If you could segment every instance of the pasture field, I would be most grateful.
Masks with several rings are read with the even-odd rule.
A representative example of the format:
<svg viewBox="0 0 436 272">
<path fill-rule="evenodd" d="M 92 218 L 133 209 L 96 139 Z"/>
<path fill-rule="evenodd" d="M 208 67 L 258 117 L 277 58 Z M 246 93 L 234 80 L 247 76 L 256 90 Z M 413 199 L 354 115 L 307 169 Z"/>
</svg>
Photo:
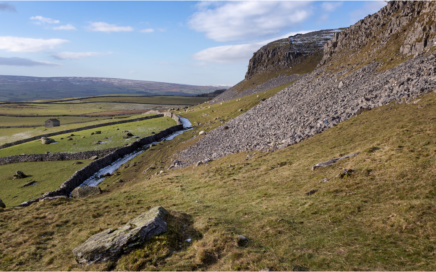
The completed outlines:
<svg viewBox="0 0 436 272">
<path fill-rule="evenodd" d="M 123 124 L 113 125 L 86 130 L 49 137 L 55 140 L 54 144 L 42 145 L 40 140 L 36 140 L 31 142 L 5 148 L 0 150 L 0 157 L 3 157 L 22 154 L 40 154 L 48 152 L 54 153 L 61 152 L 73 153 L 77 152 L 93 150 L 98 150 L 121 146 L 128 144 L 140 138 L 148 136 L 172 126 L 176 125 L 175 121 L 168 117 L 157 118 Z M 128 133 L 124 131 L 132 133 L 135 137 L 126 138 L 122 138 Z M 100 131 L 102 134 L 95 134 L 96 131 Z M 100 141 L 99 145 L 94 143 Z"/>
<path fill-rule="evenodd" d="M 108 123 L 116 121 L 134 119 L 149 115 L 137 114 L 135 115 L 124 115 L 112 117 L 105 116 L 97 117 L 72 117 L 68 116 L 64 117 L 54 117 L 61 121 L 61 126 L 57 127 L 46 128 L 43 126 L 28 128 L 4 128 L 0 129 L 0 145 L 5 143 L 12 142 L 38 135 L 83 127 L 92 125 Z M 0 116 L 0 122 L 1 126 L 6 126 L 16 122 L 16 124 L 37 125 L 45 122 L 49 118 L 45 117 L 44 118 L 36 117 L 10 117 Z M 6 123 L 2 123 L 4 119 Z M 65 122 L 71 122 L 69 124 Z"/>
<path fill-rule="evenodd" d="M 21 115 L 86 115 L 104 112 L 110 113 L 116 111 L 144 111 L 152 109 L 174 107 L 181 107 L 195 105 L 209 100 L 209 98 L 201 97 L 167 96 L 103 96 L 99 97 L 79 98 L 50 101 L 35 101 L 11 103 L 0 103 L 0 114 Z"/>
<path fill-rule="evenodd" d="M 10 207 L 19 205 L 23 202 L 42 196 L 44 193 L 55 190 L 65 181 L 73 175 L 75 171 L 79 170 L 91 162 L 91 160 L 82 160 L 78 161 L 58 161 L 36 162 L 29 162 L 4 165 L 0 165 L 0 196 L 6 205 Z M 17 171 L 21 171 L 28 175 L 26 178 L 13 180 L 13 176 Z M 33 185 L 24 187 L 22 186 L 33 181 L 37 182 Z M 82 162 L 79 164 L 75 164 L 78 162 Z"/>
</svg>

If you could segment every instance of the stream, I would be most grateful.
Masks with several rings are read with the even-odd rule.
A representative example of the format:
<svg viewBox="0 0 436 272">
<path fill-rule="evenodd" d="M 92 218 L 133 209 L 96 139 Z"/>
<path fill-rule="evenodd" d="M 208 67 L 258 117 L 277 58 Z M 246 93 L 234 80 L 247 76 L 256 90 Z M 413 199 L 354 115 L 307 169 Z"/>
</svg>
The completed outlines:
<svg viewBox="0 0 436 272">
<path fill-rule="evenodd" d="M 144 152 L 148 149 L 150 145 L 156 144 L 159 142 L 154 142 L 143 146 L 143 148 L 135 152 L 129 154 L 117 160 L 109 166 L 102 168 L 98 171 L 91 177 L 84 181 L 79 187 L 90 186 L 96 186 L 102 182 L 106 177 L 102 177 L 103 175 L 108 174 L 112 175 L 112 173 L 116 171 L 122 165 L 127 162 Z M 181 122 L 183 126 L 183 130 L 178 131 L 162 139 L 161 141 L 166 141 L 174 139 L 177 136 L 191 129 L 192 129 L 192 125 L 190 121 L 186 118 L 179 116 Z"/>
</svg>

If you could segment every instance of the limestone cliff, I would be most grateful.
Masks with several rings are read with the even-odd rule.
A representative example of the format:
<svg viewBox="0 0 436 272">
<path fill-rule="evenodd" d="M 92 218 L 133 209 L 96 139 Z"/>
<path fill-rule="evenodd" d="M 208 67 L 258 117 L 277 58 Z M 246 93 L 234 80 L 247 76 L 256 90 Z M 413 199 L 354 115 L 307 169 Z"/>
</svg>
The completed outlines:
<svg viewBox="0 0 436 272">
<path fill-rule="evenodd" d="M 243 114 L 212 131 L 195 144 L 181 153 L 179 157 L 181 166 L 218 158 L 235 152 L 262 149 L 276 150 L 301 141 L 352 117 L 360 112 L 393 102 L 413 101 L 415 97 L 436 90 L 436 59 L 435 30 L 436 2 L 431 1 L 427 2 L 414 1 L 400 2 L 394 1 L 389 3 L 377 13 L 367 17 L 334 37 L 325 47 L 323 60 L 313 72 L 302 77 L 292 85 Z"/>
<path fill-rule="evenodd" d="M 295 65 L 305 60 L 305 58 L 322 50 L 325 44 L 337 33 L 341 31 L 341 29 L 335 29 L 333 30 L 324 30 L 312 32 L 304 34 L 299 34 L 275 41 L 272 42 L 264 46 L 257 51 L 249 61 L 248 70 L 245 76 L 245 79 L 249 79 L 258 74 L 276 70 L 280 70 L 286 68 L 291 68 Z"/>
</svg>

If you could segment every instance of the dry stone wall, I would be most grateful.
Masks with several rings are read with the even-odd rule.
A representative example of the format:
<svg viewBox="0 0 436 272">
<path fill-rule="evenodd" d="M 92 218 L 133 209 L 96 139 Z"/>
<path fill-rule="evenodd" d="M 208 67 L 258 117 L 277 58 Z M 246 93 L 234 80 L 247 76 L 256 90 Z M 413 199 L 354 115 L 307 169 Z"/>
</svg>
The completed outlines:
<svg viewBox="0 0 436 272">
<path fill-rule="evenodd" d="M 42 137 L 50 137 L 63 134 L 75 132 L 90 129 L 106 126 L 120 124 L 139 121 L 156 118 L 162 117 L 165 115 L 163 114 L 157 114 L 150 116 L 142 117 L 134 119 L 124 120 L 112 122 L 101 124 L 99 124 L 72 129 L 61 131 L 35 136 L 30 138 L 24 139 L 17 141 L 0 145 L 0 149 L 1 149 L 12 146 L 36 140 L 38 140 Z"/>
<path fill-rule="evenodd" d="M 43 195 L 42 197 L 24 202 L 19 206 L 27 206 L 42 199 L 55 197 L 62 196 L 68 196 L 75 188 L 79 186 L 87 179 L 93 176 L 98 170 L 111 164 L 118 159 L 135 151 L 141 148 L 145 145 L 162 140 L 165 137 L 175 132 L 183 129 L 183 125 L 177 125 L 162 131 L 158 133 L 138 140 L 125 147 L 119 148 L 105 156 L 92 162 L 80 170 L 76 171 L 68 180 L 61 184 L 60 188 L 54 191 L 49 192 Z"/>
</svg>

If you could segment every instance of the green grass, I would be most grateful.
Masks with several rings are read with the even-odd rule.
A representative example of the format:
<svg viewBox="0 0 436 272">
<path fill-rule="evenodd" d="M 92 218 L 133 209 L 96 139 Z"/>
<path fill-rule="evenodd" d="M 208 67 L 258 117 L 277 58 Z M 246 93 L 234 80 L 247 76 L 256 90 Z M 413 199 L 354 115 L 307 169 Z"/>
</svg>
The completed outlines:
<svg viewBox="0 0 436 272">
<path fill-rule="evenodd" d="M 210 98 L 198 97 L 166 96 L 138 96 L 116 96 L 112 97 L 102 96 L 104 97 L 83 98 L 79 98 L 71 101 L 71 100 L 55 102 L 47 102 L 43 101 L 35 102 L 28 102 L 12 103 L 8 104 L 0 103 L 0 114 L 21 115 L 70 115 L 91 114 L 105 112 L 141 110 L 149 110 L 155 108 L 182 107 L 188 105 L 193 105 L 207 101 Z"/>
<path fill-rule="evenodd" d="M 85 130 L 74 133 L 63 134 L 51 137 L 56 143 L 45 145 L 41 145 L 41 140 L 37 140 L 30 142 L 2 149 L 0 149 L 0 157 L 3 157 L 22 154 L 40 154 L 48 152 L 54 153 L 59 152 L 63 152 L 72 153 L 91 150 L 98 150 L 122 146 L 137 140 L 137 138 L 131 137 L 127 139 L 123 138 L 127 133 L 122 131 L 129 131 L 135 136 L 142 138 L 151 135 L 153 131 L 156 133 L 169 127 L 176 125 L 176 123 L 173 119 L 166 117 L 157 118 L 134 122 L 108 126 Z M 101 131 L 101 134 L 90 135 L 97 131 Z M 101 141 L 101 144 L 92 144 L 97 141 Z"/>
<path fill-rule="evenodd" d="M 108 192 L 90 198 L 47 201 L 24 208 L 7 208 L 0 213 L 0 269 L 9 270 L 261 270 L 435 270 L 436 214 L 436 170 L 433 165 L 436 160 L 436 93 L 431 93 L 422 97 L 416 104 L 391 104 L 361 114 L 305 141 L 273 153 L 265 152 L 237 153 L 204 165 L 176 170 L 167 170 L 173 159 L 171 155 L 196 141 L 188 139 L 206 127 L 197 127 L 171 141 L 157 145 L 136 158 L 101 185 Z M 75 264 L 72 250 L 96 232 L 122 225 L 139 214 L 156 205 L 161 205 L 171 212 L 169 232 L 152 240 L 116 262 L 86 266 Z M 216 107 L 202 104 L 185 113 L 194 122 L 210 122 L 208 126 L 215 125 L 215 114 L 225 117 Z M 362 154 L 329 167 L 312 171 L 311 167 L 316 163 L 358 151 Z M 233 100 L 222 104 L 230 115 L 236 114 L 241 106 Z M 245 247 L 238 246 L 235 239 L 241 234 L 250 240 Z M 354 170 L 352 175 L 342 179 L 336 176 L 345 168 Z M 238 102 L 254 103 L 255 97 Z M 314 195 L 305 195 L 312 190 L 318 190 Z M 191 243 L 184 242 L 186 237 L 193 238 Z M 330 180 L 325 183 L 318 182 L 325 178 Z M 156 175 L 161 169 L 165 173 Z"/>
<path fill-rule="evenodd" d="M 0 197 L 7 206 L 10 207 L 16 206 L 23 202 L 42 196 L 44 193 L 55 190 L 76 171 L 82 168 L 90 162 L 90 160 L 81 160 L 82 164 L 75 164 L 76 161 L 65 161 L 43 162 L 33 162 L 19 163 L 4 165 L 0 165 Z M 18 171 L 22 171 L 29 177 L 22 179 L 13 180 L 13 176 Z M 22 187 L 24 185 L 36 180 L 36 184 L 30 186 Z"/>
</svg>

